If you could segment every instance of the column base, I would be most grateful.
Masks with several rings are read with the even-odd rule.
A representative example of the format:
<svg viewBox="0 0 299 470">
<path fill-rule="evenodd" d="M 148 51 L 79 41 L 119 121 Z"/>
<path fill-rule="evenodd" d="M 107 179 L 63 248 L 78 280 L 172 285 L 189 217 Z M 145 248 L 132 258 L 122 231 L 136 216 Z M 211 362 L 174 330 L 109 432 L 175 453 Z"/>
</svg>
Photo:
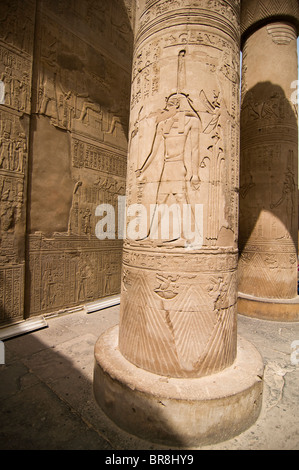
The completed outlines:
<svg viewBox="0 0 299 470">
<path fill-rule="evenodd" d="M 118 348 L 118 325 L 104 333 L 98 340 L 95 347 L 94 391 L 95 399 L 104 412 L 122 429 L 147 441 L 180 448 L 213 444 L 227 440 L 248 429 L 258 418 L 262 403 L 263 377 L 263 361 L 257 350 L 243 338 L 238 337 L 238 346 L 237 357 L 233 365 L 221 372 L 210 376 L 193 379 L 180 379 L 157 375 L 136 367 L 122 356 Z"/>
<path fill-rule="evenodd" d="M 264 320 L 284 322 L 299 322 L 299 295 L 293 299 L 276 299 L 260 298 L 238 292 L 238 314 Z"/>
</svg>

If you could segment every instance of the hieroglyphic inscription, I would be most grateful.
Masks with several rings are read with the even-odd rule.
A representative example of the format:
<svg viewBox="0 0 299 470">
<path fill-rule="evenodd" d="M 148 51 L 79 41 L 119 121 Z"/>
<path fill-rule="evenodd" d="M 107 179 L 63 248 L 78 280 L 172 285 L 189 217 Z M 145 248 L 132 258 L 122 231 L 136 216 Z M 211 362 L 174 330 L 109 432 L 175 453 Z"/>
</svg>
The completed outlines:
<svg viewBox="0 0 299 470">
<path fill-rule="evenodd" d="M 199 7 L 203 10 L 213 11 L 214 17 L 219 15 L 225 18 L 235 26 L 239 24 L 239 16 L 238 12 L 239 6 L 239 2 L 236 1 L 224 2 L 217 0 L 186 0 L 162 0 L 158 0 L 156 3 L 150 4 L 148 8 L 144 10 L 139 20 L 139 27 L 141 31 L 160 16 L 159 20 L 167 18 L 169 26 L 174 18 L 174 14 L 169 19 L 169 13 L 171 13 L 175 10 L 179 11 L 180 15 L 184 14 L 189 15 L 191 10 L 193 14 L 202 14 L 198 10 Z M 204 20 L 204 14 L 200 19 Z M 190 22 L 192 21 L 189 17 Z"/>
<path fill-rule="evenodd" d="M 31 57 L 32 53 L 34 36 L 33 34 L 35 14 L 35 0 L 1 0 L 0 19 L 0 38 L 7 46 L 15 48 L 18 51 L 22 51 L 29 54 Z"/>
<path fill-rule="evenodd" d="M 8 321 L 11 316 L 15 318 L 17 311 L 20 318 L 23 313 L 24 281 L 20 281 L 21 277 L 24 273 L 24 260 L 21 254 L 24 249 L 24 236 L 25 230 L 24 205 L 26 200 L 24 192 L 25 178 L 25 172 L 27 167 L 28 145 L 28 128 L 24 121 L 21 121 L 18 113 L 2 109 L 0 111 L 0 124 L 1 128 L 0 135 L 0 246 L 1 252 L 0 267 L 3 279 L 6 279 L 8 284 L 10 279 L 16 279 L 18 287 L 14 292 L 14 301 L 11 303 L 11 296 L 8 295 L 9 288 L 3 287 L 2 296 L 2 305 L 0 317 L 0 322 Z M 6 306 L 6 299 L 8 303 Z"/>
<path fill-rule="evenodd" d="M 238 64 L 233 58 L 239 49 L 236 46 L 221 35 L 190 27 L 188 30 L 183 32 L 174 30 L 170 33 L 149 41 L 143 45 L 142 49 L 135 51 L 133 62 L 131 108 L 132 109 L 144 100 L 154 96 L 159 91 L 160 77 L 160 70 L 159 61 L 168 48 L 179 46 L 186 47 L 187 45 L 192 46 L 205 46 L 222 52 L 224 62 L 219 63 L 215 57 L 202 54 L 203 65 L 207 71 L 216 73 L 219 70 L 228 79 L 232 82 L 234 90 L 233 93 L 236 99 L 239 80 L 239 75 Z M 239 108 L 235 107 L 234 114 Z"/>
<path fill-rule="evenodd" d="M 95 8 L 94 2 L 86 0 L 82 9 L 82 2 L 73 1 L 73 10 L 61 5 L 62 11 L 57 17 L 53 12 L 57 12 L 53 5 L 46 2 L 45 13 L 41 16 L 39 34 L 40 38 L 39 57 L 40 64 L 38 76 L 38 88 L 36 92 L 36 112 L 50 117 L 52 125 L 63 129 L 70 130 L 111 143 L 116 140 L 121 140 L 121 146 L 126 149 L 126 139 L 128 112 L 130 69 L 130 58 L 124 61 L 115 60 L 108 51 L 113 43 L 111 35 L 107 32 L 111 26 L 111 21 L 99 14 L 93 18 L 93 22 L 101 26 L 102 35 L 108 34 L 109 38 L 101 43 L 96 35 L 92 41 L 93 33 L 84 23 L 84 14 L 88 15 L 89 8 Z M 119 13 L 114 16 L 116 23 L 115 32 L 127 28 L 124 18 L 119 19 Z M 105 2 L 98 6 L 100 9 L 109 10 L 111 16 L 111 3 Z M 61 24 L 61 15 L 67 17 L 65 22 Z M 119 47 L 112 47 L 111 51 L 120 51 Z M 128 30 L 128 42 L 131 37 Z M 106 44 L 107 49 L 103 48 L 102 44 Z M 122 58 L 126 57 L 122 51 Z"/>
<path fill-rule="evenodd" d="M 153 71 L 163 67 L 172 49 L 176 51 L 188 46 L 189 54 L 184 53 L 185 73 L 182 83 L 186 84 L 192 80 L 188 70 L 192 68 L 192 52 L 197 58 L 197 65 L 203 78 L 210 76 L 210 86 L 195 93 L 190 94 L 188 88 L 184 84 L 180 96 L 183 101 L 183 94 L 191 104 L 188 112 L 200 117 L 200 141 L 199 174 L 202 188 L 209 182 L 216 181 L 209 186 L 209 201 L 201 200 L 206 203 L 208 208 L 206 213 L 205 226 L 207 230 L 206 239 L 216 245 L 220 230 L 228 236 L 230 229 L 236 241 L 237 227 L 237 219 L 234 214 L 238 212 L 238 197 L 237 190 L 239 182 L 239 171 L 238 160 L 239 146 L 238 142 L 239 122 L 239 96 L 238 92 L 239 74 L 238 62 L 235 58 L 238 53 L 238 47 L 224 36 L 191 26 L 188 31 L 181 32 L 178 28 L 174 28 L 166 35 L 157 35 L 142 44 L 142 48 L 136 49 L 133 70 L 132 97 L 131 101 L 132 123 L 130 146 L 132 153 L 139 154 L 144 149 L 144 145 L 139 143 L 142 138 L 143 133 L 147 132 L 151 123 L 163 121 L 163 112 L 166 120 L 169 97 L 164 97 L 166 107 L 162 100 L 157 104 L 157 111 L 146 114 L 145 107 L 158 96 L 159 84 L 164 78 L 159 76 L 157 89 L 154 94 L 150 83 L 154 76 Z M 220 209 L 225 211 L 224 220 L 209 216 L 222 204 L 220 196 L 222 191 L 219 186 L 229 180 L 233 189 L 230 194 L 226 193 L 227 203 Z M 228 132 L 232 151 L 229 159 L 225 158 L 225 137 L 222 131 L 229 121 Z M 146 185 L 139 184 L 137 190 L 139 203 L 147 197 L 142 195 L 146 189 Z M 128 187 L 130 199 L 132 195 L 131 186 L 135 182 L 129 167 L 128 180 Z M 138 170 L 146 157 L 139 156 Z M 173 90 L 177 85 L 176 80 L 169 80 Z M 147 144 L 148 149 L 154 148 L 154 140 L 152 145 Z M 188 109 L 186 100 L 182 109 Z M 154 137 L 158 140 L 157 133 L 151 132 Z M 201 87 L 197 81 L 193 86 Z"/>
<path fill-rule="evenodd" d="M 3 84 L 4 92 L 4 99 L 2 104 L 4 104 L 8 107 L 29 114 L 31 107 L 31 101 L 30 103 L 31 95 L 30 91 L 31 85 L 31 60 L 26 56 L 20 52 L 18 53 L 9 49 L 6 45 L 0 43 L 0 80 Z"/>
</svg>

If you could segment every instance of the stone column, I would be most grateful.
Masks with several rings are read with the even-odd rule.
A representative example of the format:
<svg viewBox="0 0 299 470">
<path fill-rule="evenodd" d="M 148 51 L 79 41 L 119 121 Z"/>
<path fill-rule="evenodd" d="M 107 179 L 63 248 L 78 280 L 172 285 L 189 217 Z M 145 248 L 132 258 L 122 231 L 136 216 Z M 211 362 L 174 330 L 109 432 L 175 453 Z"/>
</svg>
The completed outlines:
<svg viewBox="0 0 299 470">
<path fill-rule="evenodd" d="M 214 442 L 231 437 L 256 421 L 260 408 L 262 363 L 255 349 L 241 339 L 238 347 L 236 330 L 237 274 L 239 111 L 239 1 L 144 0 L 139 2 L 133 62 L 127 189 L 127 233 L 123 254 L 123 275 L 119 332 L 117 327 L 103 335 L 96 344 L 95 395 L 98 403 L 115 422 L 132 433 L 157 442 L 183 445 Z"/>
<path fill-rule="evenodd" d="M 238 309 L 239 313 L 265 319 L 284 321 L 299 321 L 299 304 L 297 293 L 298 204 L 297 200 L 298 178 L 298 120 L 296 87 L 298 89 L 297 32 L 296 27 L 299 16 L 298 2 L 286 1 L 280 2 L 284 7 L 276 2 L 269 3 L 267 12 L 261 18 L 260 2 L 242 1 L 243 56 L 241 123 L 240 200 L 239 273 L 239 296 Z M 251 23 L 248 18 L 256 18 Z"/>
</svg>

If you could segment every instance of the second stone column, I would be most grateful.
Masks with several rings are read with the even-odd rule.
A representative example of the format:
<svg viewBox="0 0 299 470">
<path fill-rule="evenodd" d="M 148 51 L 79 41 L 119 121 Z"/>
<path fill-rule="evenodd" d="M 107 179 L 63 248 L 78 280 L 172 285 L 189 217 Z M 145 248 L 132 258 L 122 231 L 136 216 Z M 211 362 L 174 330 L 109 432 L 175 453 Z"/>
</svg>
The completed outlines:
<svg viewBox="0 0 299 470">
<path fill-rule="evenodd" d="M 298 71 L 296 23 L 299 17 L 299 5 L 296 10 L 292 1 L 286 1 L 282 12 L 273 1 L 263 25 L 252 22 L 250 31 L 245 6 L 249 11 L 253 2 L 244 2 L 244 13 L 243 17 L 244 31 L 242 87 L 241 128 L 240 199 L 240 227 L 239 246 L 240 250 L 239 271 L 239 293 L 238 311 L 243 314 L 263 319 L 281 321 L 299 321 L 299 298 L 297 294 L 298 194 L 298 115 L 296 99 L 291 97 L 296 94 Z M 285 12 L 289 13 L 288 18 L 283 17 Z"/>
</svg>

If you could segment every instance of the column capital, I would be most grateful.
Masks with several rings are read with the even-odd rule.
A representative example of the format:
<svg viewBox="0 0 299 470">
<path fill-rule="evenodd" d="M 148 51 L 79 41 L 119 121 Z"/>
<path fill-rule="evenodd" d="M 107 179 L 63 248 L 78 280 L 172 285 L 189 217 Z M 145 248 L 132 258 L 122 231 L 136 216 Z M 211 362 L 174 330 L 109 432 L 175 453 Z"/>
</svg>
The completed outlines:
<svg viewBox="0 0 299 470">
<path fill-rule="evenodd" d="M 295 25 L 297 29 L 297 34 L 299 34 L 299 4 L 297 0 L 241 0 L 241 28 L 242 42 L 253 32 L 261 26 L 274 21 L 286 21 Z"/>
</svg>

